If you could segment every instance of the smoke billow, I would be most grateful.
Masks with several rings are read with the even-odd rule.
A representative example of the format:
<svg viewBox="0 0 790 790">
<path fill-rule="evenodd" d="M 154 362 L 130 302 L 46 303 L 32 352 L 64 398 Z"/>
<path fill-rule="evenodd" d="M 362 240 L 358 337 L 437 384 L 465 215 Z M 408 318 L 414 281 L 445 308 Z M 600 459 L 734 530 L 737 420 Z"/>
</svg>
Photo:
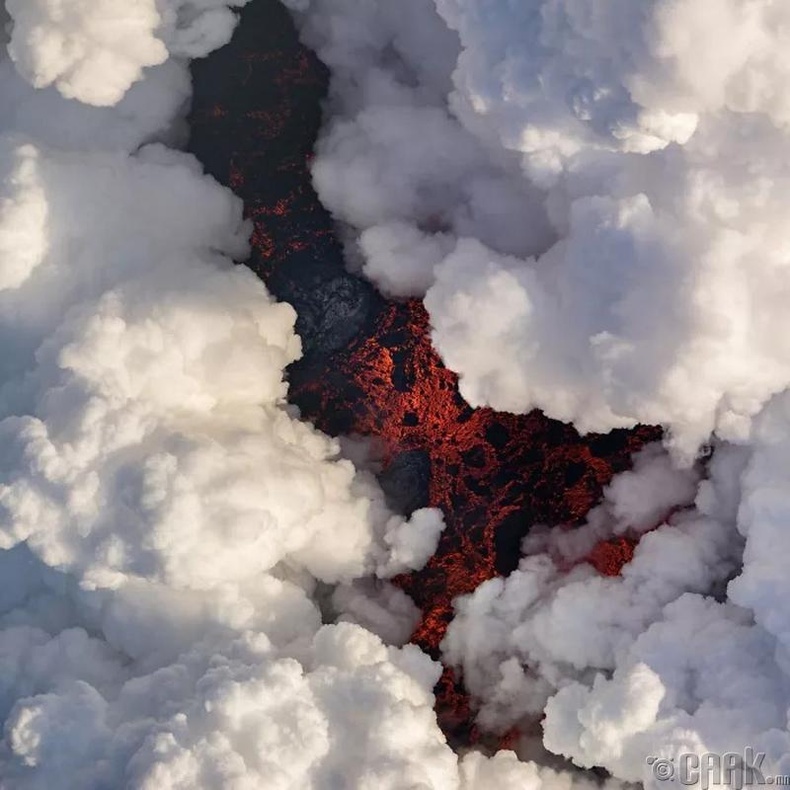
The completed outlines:
<svg viewBox="0 0 790 790">
<path fill-rule="evenodd" d="M 387 580 L 428 560 L 443 526 L 436 510 L 418 510 L 407 520 L 391 512 L 375 479 L 342 457 L 339 443 L 307 425 L 287 403 L 283 369 L 301 355 L 294 313 L 243 266 L 249 231 L 239 199 L 205 175 L 196 159 L 177 150 L 190 93 L 188 63 L 230 40 L 235 0 L 6 0 L 0 71 L 0 432 L 4 449 L 0 469 L 0 785 L 11 788 L 435 788 L 439 790 L 592 786 L 597 780 L 567 767 L 603 768 L 619 781 L 657 783 L 645 759 L 695 752 L 765 752 L 764 773 L 790 773 L 786 540 L 790 408 L 784 310 L 788 243 L 783 222 L 788 176 L 788 11 L 778 2 L 726 1 L 711 10 L 689 0 L 541 0 L 497 5 L 476 0 L 409 0 L 401 3 L 289 0 L 306 38 L 333 71 L 328 121 L 313 168 L 319 194 L 345 228 L 349 258 L 391 295 L 425 295 L 437 345 L 471 402 L 520 412 L 537 406 L 588 431 L 651 422 L 667 426 L 669 446 L 645 448 L 575 533 L 556 526 L 531 533 L 518 569 L 460 599 L 442 648 L 445 661 L 461 670 L 485 731 L 522 731 L 514 752 L 453 754 L 436 723 L 431 692 L 441 668 L 407 640 L 415 607 Z M 592 546 L 623 539 L 636 547 L 618 574 L 605 577 L 584 561 Z"/>
<path fill-rule="evenodd" d="M 0 74 L 4 111 L 0 129 L 0 328 L 4 351 L 0 369 L 0 546 L 0 706 L 3 723 L 0 784 L 10 788 L 418 787 L 481 788 L 505 776 L 537 786 L 555 776 L 507 756 L 458 758 L 447 745 L 431 708 L 440 666 L 405 641 L 416 619 L 413 605 L 386 580 L 427 560 L 443 527 L 439 512 L 419 509 L 408 520 L 392 513 L 373 477 L 341 457 L 339 443 L 301 422 L 287 403 L 283 369 L 301 354 L 292 307 L 276 303 L 253 273 L 233 263 L 246 256 L 249 230 L 239 199 L 205 175 L 196 159 L 176 150 L 189 91 L 188 60 L 228 41 L 234 21 L 230 3 L 7 2 L 8 26 Z"/>
<path fill-rule="evenodd" d="M 670 428 L 677 454 L 689 457 L 714 429 L 724 439 L 746 439 L 752 417 L 788 380 L 784 342 L 774 327 L 783 320 L 781 283 L 786 156 L 787 101 L 782 87 L 788 66 L 782 33 L 787 13 L 777 4 L 724 3 L 717 13 L 701 13 L 692 3 L 530 2 L 496 8 L 481 2 L 408 2 L 395 10 L 315 0 L 304 13 L 303 33 L 334 71 L 332 112 L 314 169 L 316 187 L 337 218 L 357 230 L 364 269 L 385 288 L 401 294 L 426 291 L 438 350 L 460 375 L 462 392 L 472 404 L 522 412 L 536 406 L 587 431 L 657 422 Z M 400 250 L 412 252 L 408 263 L 401 263 Z"/>
<path fill-rule="evenodd" d="M 790 139 L 788 92 L 790 10 L 779 1 L 726 0 L 713 6 L 689 0 L 534 0 L 500 4 L 476 0 L 411 0 L 396 5 L 325 0 L 289 0 L 305 39 L 332 70 L 328 117 L 313 167 L 314 185 L 345 233 L 349 260 L 390 295 L 423 295 L 439 353 L 460 378 L 461 392 L 470 404 L 518 412 L 538 408 L 587 432 L 651 423 L 667 428 L 666 447 L 646 450 L 632 471 L 617 478 L 581 530 L 537 530 L 526 540 L 520 568 L 506 579 L 493 579 L 459 601 L 442 650 L 477 700 L 479 725 L 494 732 L 531 728 L 543 718 L 543 748 L 584 768 L 602 767 L 620 780 L 656 783 L 646 758 L 676 758 L 682 753 L 764 751 L 766 773 L 790 771 L 786 557 L 789 354 L 786 310 L 788 275 L 787 205 Z M 623 539 L 636 548 L 620 573 L 606 578 L 581 561 L 599 541 Z M 527 767 L 535 749 L 524 738 L 518 749 Z"/>
</svg>

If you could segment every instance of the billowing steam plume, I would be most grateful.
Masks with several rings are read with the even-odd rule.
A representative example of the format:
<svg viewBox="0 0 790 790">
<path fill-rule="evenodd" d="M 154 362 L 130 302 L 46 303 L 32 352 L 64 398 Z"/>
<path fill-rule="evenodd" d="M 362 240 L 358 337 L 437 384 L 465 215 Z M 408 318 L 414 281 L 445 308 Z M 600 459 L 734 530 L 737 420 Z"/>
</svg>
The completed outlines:
<svg viewBox="0 0 790 790">
<path fill-rule="evenodd" d="M 189 91 L 187 63 L 229 40 L 241 0 L 6 0 L 0 71 L 0 432 L 4 446 L 0 469 L 0 786 L 12 788 L 432 788 L 439 790 L 589 786 L 594 779 L 560 768 L 558 755 L 626 781 L 656 782 L 645 758 L 709 751 L 765 751 L 764 772 L 789 774 L 790 632 L 786 604 L 790 377 L 784 332 L 788 249 L 783 212 L 788 185 L 790 12 L 778 1 L 724 0 L 711 9 L 694 0 L 528 0 L 513 4 L 474 0 L 290 0 L 306 38 L 334 72 L 330 118 L 313 171 L 321 197 L 345 226 L 350 259 L 392 295 L 425 295 L 436 342 L 470 402 L 519 411 L 537 406 L 588 431 L 653 421 L 669 428 L 669 448 L 647 447 L 578 531 L 534 530 L 519 569 L 459 600 L 442 650 L 475 697 L 481 726 L 495 733 L 519 726 L 517 752 L 453 754 L 437 726 L 430 693 L 441 667 L 406 642 L 417 617 L 413 605 L 386 580 L 427 560 L 443 528 L 440 513 L 419 509 L 408 521 L 389 512 L 374 478 L 340 457 L 338 443 L 303 423 L 286 403 L 282 369 L 301 354 L 292 312 L 242 266 L 249 231 L 238 201 L 178 150 Z M 603 539 L 637 547 L 618 575 L 603 576 L 581 561 Z M 529 736 L 543 716 L 542 744 Z"/>
<path fill-rule="evenodd" d="M 233 20 L 227 3 L 42 2 L 7 4 L 8 25 L 1 68 L 0 327 L 4 351 L 0 372 L 2 459 L 0 463 L 0 705 L 4 729 L 0 758 L 0 786 L 11 788 L 173 788 L 486 787 L 503 776 L 552 777 L 506 756 L 490 760 L 475 754 L 459 764 L 435 722 L 431 691 L 441 668 L 413 646 L 402 647 L 416 621 L 414 606 L 385 579 L 426 561 L 443 525 L 438 512 L 419 509 L 408 521 L 390 512 L 374 479 L 339 457 L 338 443 L 299 421 L 286 403 L 282 369 L 301 354 L 291 307 L 275 303 L 252 273 L 231 263 L 248 252 L 240 201 L 206 176 L 193 158 L 165 146 L 180 139 L 180 118 L 190 91 L 186 60 L 228 40 Z"/>
<path fill-rule="evenodd" d="M 519 570 L 460 599 L 442 650 L 477 700 L 480 725 L 497 733 L 516 725 L 525 733 L 543 718 L 543 747 L 584 767 L 602 767 L 621 780 L 658 784 L 646 758 L 677 759 L 682 752 L 765 752 L 764 772 L 790 773 L 787 587 L 790 432 L 790 362 L 786 310 L 790 283 L 786 213 L 790 166 L 790 10 L 779 0 L 693 0 L 527 0 L 509 3 L 478 0 L 409 0 L 397 4 L 335 0 L 290 0 L 305 39 L 333 71 L 329 116 L 312 173 L 320 196 L 342 226 L 350 261 L 391 295 L 424 295 L 437 349 L 460 377 L 462 395 L 472 404 L 519 412 L 537 407 L 588 432 L 651 423 L 667 427 L 666 447 L 643 450 L 633 471 L 618 477 L 580 531 L 533 531 Z M 580 562 L 600 540 L 629 546 L 621 573 L 606 578 Z M 526 761 L 536 752 L 525 736 L 518 751 Z"/>
</svg>

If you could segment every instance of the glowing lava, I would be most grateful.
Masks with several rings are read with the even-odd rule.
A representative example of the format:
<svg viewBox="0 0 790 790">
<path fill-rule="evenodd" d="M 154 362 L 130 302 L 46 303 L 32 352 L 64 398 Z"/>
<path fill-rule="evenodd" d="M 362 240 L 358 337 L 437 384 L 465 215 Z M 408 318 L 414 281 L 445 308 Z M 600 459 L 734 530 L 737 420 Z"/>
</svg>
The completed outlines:
<svg viewBox="0 0 790 790">
<path fill-rule="evenodd" d="M 422 571 L 400 577 L 396 582 L 411 595 L 424 614 L 412 640 L 435 656 L 452 614 L 452 600 L 495 575 L 512 571 L 518 563 L 521 540 L 532 524 L 578 524 L 597 501 L 613 473 L 627 467 L 631 453 L 660 437 L 660 430 L 650 427 L 582 437 L 571 427 L 548 419 L 539 412 L 519 416 L 468 407 L 458 393 L 456 376 L 443 366 L 431 344 L 428 317 L 420 301 L 386 302 L 365 282 L 346 272 L 330 218 L 313 191 L 309 175 L 310 154 L 320 126 L 320 101 L 326 90 L 327 74 L 321 63 L 299 44 L 287 12 L 274 0 L 258 0 L 243 10 L 244 20 L 231 45 L 193 66 L 195 85 L 192 148 L 212 174 L 240 194 L 254 223 L 253 255 L 248 265 L 265 279 L 272 293 L 296 306 L 307 356 L 290 369 L 291 397 L 305 416 L 327 433 L 355 433 L 380 439 L 386 460 L 381 484 L 403 510 L 426 505 L 441 507 L 448 523 L 436 554 Z M 452 672 L 446 671 L 437 689 L 437 713 L 453 743 L 478 740 L 468 699 Z M 615 576 L 632 555 L 635 543 L 626 538 L 601 545 L 587 559 L 602 573 Z"/>
</svg>

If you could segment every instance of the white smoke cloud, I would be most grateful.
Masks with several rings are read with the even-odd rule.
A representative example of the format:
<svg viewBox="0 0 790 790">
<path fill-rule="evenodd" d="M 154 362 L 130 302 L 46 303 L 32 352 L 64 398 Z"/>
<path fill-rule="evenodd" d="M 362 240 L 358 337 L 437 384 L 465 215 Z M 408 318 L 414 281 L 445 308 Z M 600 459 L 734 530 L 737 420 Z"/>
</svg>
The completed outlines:
<svg viewBox="0 0 790 790">
<path fill-rule="evenodd" d="M 788 123 L 786 9 L 776 1 L 757 5 L 735 0 L 703 12 L 697 3 L 541 0 L 497 6 L 475 0 L 413 0 L 403 13 L 366 3 L 360 12 L 339 1 L 300 3 L 305 38 L 333 69 L 332 113 L 313 171 L 319 194 L 338 219 L 357 229 L 364 271 L 391 294 L 410 295 L 426 292 L 437 348 L 461 378 L 461 392 L 470 403 L 521 412 L 537 407 L 586 431 L 660 422 L 671 430 L 676 454 L 688 461 L 713 430 L 724 439 L 745 440 L 753 416 L 789 381 L 782 283 Z"/>
<path fill-rule="evenodd" d="M 63 96 L 96 106 L 110 106 L 118 103 L 132 85 L 142 79 L 145 69 L 163 64 L 171 57 L 179 58 L 202 57 L 229 41 L 236 23 L 232 8 L 245 5 L 248 0 L 139 0 L 131 4 L 121 0 L 6 0 L 5 7 L 14 23 L 7 51 L 20 73 L 37 89 L 54 85 Z"/>
<path fill-rule="evenodd" d="M 189 61 L 228 41 L 239 2 L 5 2 L 8 26 L 0 67 L 0 326 L 0 430 L 4 450 L 0 468 L 0 784 L 10 787 L 271 788 L 590 788 L 595 781 L 566 767 L 603 767 L 618 780 L 659 786 L 645 759 L 696 751 L 765 751 L 767 772 L 790 773 L 788 733 L 790 630 L 785 612 L 788 428 L 784 203 L 787 190 L 787 11 L 776 2 L 729 0 L 713 12 L 685 0 L 484 3 L 477 0 L 411 0 L 397 5 L 345 0 L 290 0 L 306 37 L 334 71 L 329 120 L 313 171 L 322 199 L 353 232 L 364 271 L 395 296 L 426 295 L 438 345 L 471 401 L 522 411 L 536 405 L 589 431 L 651 420 L 671 429 L 670 451 L 649 447 L 612 484 L 581 530 L 547 529 L 530 535 L 519 570 L 460 599 L 442 649 L 476 699 L 480 726 L 498 733 L 519 724 L 525 734 L 514 753 L 453 755 L 436 724 L 431 691 L 441 668 L 406 641 L 418 614 L 386 579 L 428 560 L 442 527 L 440 513 L 424 509 L 406 520 L 390 512 L 374 479 L 341 457 L 340 444 L 298 420 L 287 403 L 282 369 L 301 354 L 291 307 L 276 303 L 251 273 L 231 263 L 246 256 L 248 231 L 237 199 L 204 175 L 195 159 L 165 146 L 182 139 Z M 603 577 L 581 561 L 598 541 L 623 535 L 642 539 L 619 577 Z M 714 430 L 713 456 L 702 465 L 689 463 Z M 529 740 L 542 716 L 542 746 Z"/>
<path fill-rule="evenodd" d="M 721 446 L 711 459 L 708 477 L 699 484 L 694 508 L 683 507 L 642 538 L 633 557 L 618 577 L 602 578 L 585 563 L 563 571 L 561 562 L 590 547 L 584 527 L 574 548 L 572 533 L 543 535 L 542 542 L 552 553 L 524 557 L 518 570 L 506 579 L 493 579 L 456 603 L 456 616 L 442 645 L 445 658 L 462 670 L 465 682 L 477 699 L 480 725 L 498 732 L 516 724 L 524 728 L 542 716 L 545 748 L 585 768 L 603 767 L 621 780 L 658 788 L 666 784 L 650 771 L 647 757 L 678 762 L 683 753 L 743 754 L 745 746 L 765 755 L 765 775 L 788 772 L 788 642 L 784 574 L 778 570 L 786 551 L 776 530 L 786 510 L 786 484 L 774 453 L 786 440 L 786 397 L 782 397 L 758 420 L 759 432 L 751 449 Z M 591 524 L 602 539 L 601 512 L 608 514 L 609 534 L 617 534 L 632 515 L 627 508 L 617 517 L 617 499 L 634 473 L 626 473 L 609 491 L 600 511 L 591 513 Z M 645 505 L 667 501 L 660 467 L 648 472 L 643 461 L 638 484 Z M 649 466 L 661 467 L 661 456 L 655 456 Z M 649 490 L 646 485 L 651 478 L 659 487 Z"/>
<path fill-rule="evenodd" d="M 276 649 L 263 634 L 245 634 L 229 640 L 201 642 L 168 667 L 119 683 L 124 673 L 118 659 L 80 630 L 66 631 L 47 643 L 39 633 L 9 633 L 9 653 L 25 652 L 36 669 L 45 671 L 45 678 L 30 678 L 31 694 L 16 701 L 6 720 L 6 738 L 17 760 L 5 768 L 3 780 L 17 787 L 46 787 L 66 775 L 74 788 L 125 784 L 136 787 L 266 787 L 289 788 L 315 786 L 454 787 L 455 759 L 436 728 L 430 704 L 430 686 L 439 675 L 435 665 L 415 648 L 388 650 L 374 635 L 354 625 L 323 627 L 305 647 L 304 663 Z M 81 656 L 82 667 L 59 670 L 65 677 L 56 685 L 45 661 L 64 652 Z M 358 710 L 374 707 L 378 717 L 360 716 Z"/>
<path fill-rule="evenodd" d="M 631 529 L 635 514 L 660 512 L 667 503 L 666 456 L 647 451 L 648 461 L 637 459 L 637 469 L 614 480 L 601 507 L 590 514 L 589 522 L 577 532 L 555 534 L 541 539 L 549 553 L 524 557 L 518 570 L 505 579 L 493 579 L 480 586 L 473 595 L 456 601 L 456 614 L 443 645 L 445 658 L 463 669 L 466 682 L 481 701 L 481 720 L 494 728 L 509 727 L 526 714 L 542 711 L 550 694 L 573 679 L 589 677 L 591 671 L 614 670 L 627 646 L 661 615 L 663 607 L 689 592 L 706 593 L 725 582 L 739 563 L 742 546 L 737 537 L 733 513 L 723 514 L 717 506 L 718 488 L 730 484 L 718 467 L 744 466 L 739 451 L 730 460 L 724 452 L 715 463 L 713 483 L 706 481 L 696 508 L 681 510 L 650 525 L 656 528 L 643 536 L 632 558 L 618 577 L 602 577 L 587 564 L 576 565 L 569 573 L 563 566 L 581 560 L 595 543 Z M 639 512 L 623 505 L 624 482 L 642 493 Z M 677 504 L 685 504 L 688 482 L 675 490 Z M 525 545 L 536 547 L 538 539 L 528 538 Z"/>
<path fill-rule="evenodd" d="M 389 512 L 375 479 L 340 456 L 340 444 L 300 421 L 285 401 L 284 367 L 301 354 L 291 306 L 276 303 L 250 271 L 231 263 L 246 256 L 248 231 L 239 200 L 204 174 L 195 159 L 162 144 L 177 141 L 189 88 L 185 61 L 227 41 L 234 19 L 227 3 L 54 3 L 8 3 L 9 51 L 0 61 L 0 89 L 6 109 L 0 124 L 0 427 L 4 451 L 0 469 L 0 785 L 17 788 L 243 788 L 415 787 L 480 790 L 492 771 L 524 773 L 499 756 L 490 770 L 481 754 L 458 762 L 437 726 L 431 693 L 441 667 L 406 642 L 417 616 L 414 605 L 385 579 L 425 562 L 435 548 L 443 522 L 437 510 L 419 510 L 408 520 Z"/>
<path fill-rule="evenodd" d="M 433 270 L 460 236 L 473 236 L 505 254 L 534 255 L 554 238 L 538 191 L 521 177 L 518 157 L 501 149 L 494 155 L 448 111 L 446 99 L 459 50 L 459 39 L 443 22 L 430 2 L 415 0 L 394 4 L 324 0 L 308 3 L 287 0 L 284 4 L 296 10 L 304 39 L 332 69 L 330 100 L 331 119 L 318 145 L 313 175 L 321 199 L 338 219 L 361 231 L 366 272 L 388 292 L 398 295 L 421 295 L 433 281 Z"/>
<path fill-rule="evenodd" d="M 292 0 L 303 36 L 333 70 L 329 114 L 313 171 L 319 196 L 345 228 L 353 261 L 388 294 L 425 296 L 436 345 L 470 403 L 518 412 L 536 408 L 591 432 L 649 422 L 666 427 L 668 454 L 653 448 L 636 460 L 636 469 L 617 478 L 581 530 L 537 529 L 525 542 L 526 555 L 517 571 L 460 600 L 442 649 L 477 699 L 479 724 L 499 733 L 518 723 L 526 733 L 543 717 L 544 747 L 582 767 L 603 767 L 620 779 L 660 786 L 645 758 L 677 758 L 685 751 L 742 752 L 747 745 L 766 753 L 765 772 L 788 773 L 788 620 L 785 606 L 788 430 L 787 223 L 790 59 L 787 38 L 790 10 L 779 0 L 700 3 L 693 0 L 528 0 L 514 4 L 475 0 L 418 0 L 397 6 L 336 0 Z M 605 578 L 580 562 L 600 540 L 644 536 L 619 578 Z M 504 760 L 482 764 L 492 786 L 529 765 Z M 696 464 L 701 445 L 713 447 L 712 459 Z"/>
</svg>

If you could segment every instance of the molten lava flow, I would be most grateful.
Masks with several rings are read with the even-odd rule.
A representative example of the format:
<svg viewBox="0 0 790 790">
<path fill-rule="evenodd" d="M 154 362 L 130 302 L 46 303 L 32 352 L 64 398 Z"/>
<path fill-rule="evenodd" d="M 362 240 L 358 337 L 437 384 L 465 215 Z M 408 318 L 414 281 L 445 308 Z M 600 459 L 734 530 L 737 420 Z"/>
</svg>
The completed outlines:
<svg viewBox="0 0 790 790">
<path fill-rule="evenodd" d="M 580 437 L 573 428 L 548 419 L 539 412 L 519 416 L 468 407 L 459 396 L 456 376 L 445 368 L 431 345 L 427 313 L 420 302 L 387 305 L 368 337 L 362 338 L 348 351 L 334 358 L 352 386 L 345 390 L 337 387 L 337 374 L 329 387 L 323 375 L 299 386 L 297 397 L 313 393 L 308 416 L 324 429 L 333 427 L 325 417 L 349 408 L 353 413 L 350 423 L 356 432 L 384 439 L 385 463 L 417 449 L 427 454 L 430 471 L 426 504 L 442 508 L 447 524 L 436 553 L 423 570 L 399 577 L 396 581 L 416 601 L 423 614 L 412 640 L 435 657 L 452 615 L 453 598 L 472 591 L 484 580 L 516 568 L 521 540 L 532 523 L 578 524 L 597 501 L 613 473 L 625 468 L 631 453 L 660 435 L 652 427 L 605 436 Z M 474 725 L 469 702 L 452 670 L 446 669 L 437 691 L 437 713 L 446 732 L 459 742 L 476 743 L 481 735 Z M 635 541 L 625 538 L 599 545 L 587 560 L 602 573 L 615 576 L 632 555 Z M 364 396 L 350 402 L 348 392 L 364 392 Z"/>
<path fill-rule="evenodd" d="M 452 599 L 473 589 L 496 573 L 512 571 L 518 561 L 520 540 L 532 523 L 578 523 L 598 500 L 614 471 L 625 468 L 631 453 L 658 435 L 654 429 L 581 438 L 573 428 L 548 419 L 538 411 L 524 416 L 498 413 L 490 409 L 472 409 L 459 397 L 456 376 L 445 368 L 431 344 L 428 317 L 420 301 L 387 305 L 368 337 L 360 338 L 353 348 L 335 358 L 354 390 L 365 394 L 349 405 L 346 393 L 318 378 L 300 386 L 297 396 L 311 390 L 316 396 L 308 416 L 322 427 L 332 427 L 321 417 L 351 407 L 354 431 L 383 438 L 389 462 L 406 452 L 420 450 L 427 454 L 430 471 L 426 504 L 442 508 L 448 525 L 436 554 L 423 571 L 399 578 L 398 582 L 423 609 L 423 619 L 413 639 L 427 650 L 435 654 L 452 613 Z"/>
<path fill-rule="evenodd" d="M 290 369 L 291 399 L 320 428 L 329 433 L 355 433 L 380 439 L 384 448 L 383 487 L 404 510 L 429 505 L 443 509 L 447 525 L 435 555 L 423 570 L 396 579 L 423 611 L 412 640 L 435 657 L 451 616 L 453 599 L 499 573 L 510 573 L 518 564 L 521 540 L 532 524 L 578 524 L 597 500 L 614 473 L 627 467 L 631 453 L 660 437 L 659 429 L 646 427 L 581 438 L 572 427 L 547 419 L 543 414 L 514 415 L 468 407 L 458 393 L 457 377 L 443 366 L 431 343 L 428 315 L 419 301 L 386 302 L 368 284 L 346 272 L 330 218 L 312 189 L 309 173 L 312 146 L 320 126 L 320 103 L 328 80 L 324 67 L 298 41 L 287 13 L 275 0 L 260 0 L 243 10 L 243 22 L 231 45 L 193 66 L 195 81 L 192 148 L 212 174 L 242 196 L 254 226 L 250 267 L 265 279 L 274 295 L 296 306 L 306 357 Z M 448 669 L 437 688 L 437 711 L 444 729 L 454 742 L 474 742 L 478 737 L 468 696 Z M 598 547 L 588 559 L 602 573 L 614 576 L 633 553 L 634 543 L 624 537 Z"/>
<path fill-rule="evenodd" d="M 624 565 L 631 561 L 638 539 L 634 538 L 619 537 L 598 543 L 584 560 L 590 564 L 601 574 L 607 576 L 615 576 L 619 575 Z"/>
</svg>

